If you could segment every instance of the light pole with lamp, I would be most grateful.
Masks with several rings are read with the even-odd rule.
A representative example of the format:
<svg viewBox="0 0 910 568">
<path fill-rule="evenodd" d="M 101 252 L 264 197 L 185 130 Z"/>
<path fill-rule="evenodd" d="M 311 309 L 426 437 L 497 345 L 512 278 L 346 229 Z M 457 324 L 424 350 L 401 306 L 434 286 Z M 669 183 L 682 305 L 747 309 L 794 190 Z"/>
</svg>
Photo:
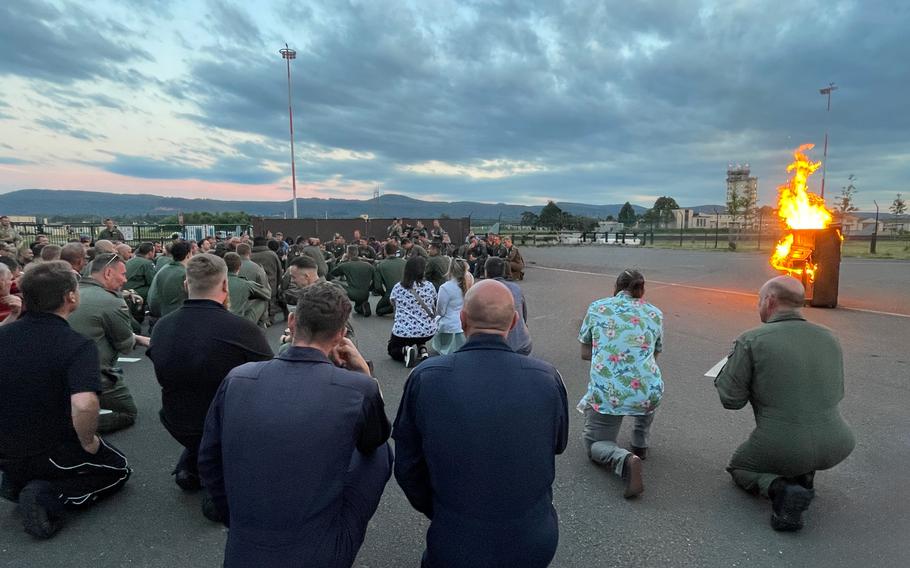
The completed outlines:
<svg viewBox="0 0 910 568">
<path fill-rule="evenodd" d="M 287 44 L 285 48 L 278 51 L 287 62 L 288 98 L 289 114 L 290 136 L 291 159 L 292 173 L 292 212 L 294 220 L 298 218 L 296 186 L 296 174 L 295 167 L 294 144 L 293 118 L 291 100 L 291 91 L 290 60 L 296 59 L 296 51 L 289 48 Z"/>
<path fill-rule="evenodd" d="M 819 90 L 820 94 L 827 96 L 826 124 L 822 165 L 823 171 L 820 196 L 824 199 L 825 193 L 825 179 L 827 160 L 828 136 L 828 127 L 831 102 L 831 93 L 838 88 L 832 81 L 829 86 Z"/>
</svg>

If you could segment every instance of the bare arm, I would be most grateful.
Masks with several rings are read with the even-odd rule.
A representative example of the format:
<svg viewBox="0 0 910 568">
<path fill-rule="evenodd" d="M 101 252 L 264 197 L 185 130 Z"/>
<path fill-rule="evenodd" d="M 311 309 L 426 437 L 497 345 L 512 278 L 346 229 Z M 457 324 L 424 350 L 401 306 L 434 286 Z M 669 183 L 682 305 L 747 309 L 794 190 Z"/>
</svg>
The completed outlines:
<svg viewBox="0 0 910 568">
<path fill-rule="evenodd" d="M 97 452 L 99 445 L 99 440 L 96 434 L 100 406 L 98 396 L 93 392 L 82 392 L 71 395 L 71 410 L 73 425 L 82 446 L 88 452 L 93 454 Z"/>
<path fill-rule="evenodd" d="M 589 362 L 592 358 L 592 344 L 588 343 L 581 343 L 581 359 Z"/>
</svg>

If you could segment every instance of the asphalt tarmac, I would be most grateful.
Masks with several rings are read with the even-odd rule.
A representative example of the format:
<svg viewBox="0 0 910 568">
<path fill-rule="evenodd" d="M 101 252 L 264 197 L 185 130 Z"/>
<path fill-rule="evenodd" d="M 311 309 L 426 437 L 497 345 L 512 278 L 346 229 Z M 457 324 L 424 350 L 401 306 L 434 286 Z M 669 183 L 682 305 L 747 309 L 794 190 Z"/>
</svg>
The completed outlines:
<svg viewBox="0 0 910 568">
<path fill-rule="evenodd" d="M 816 475 L 817 496 L 805 517 L 806 527 L 799 533 L 775 533 L 769 526 L 770 504 L 736 489 L 724 468 L 732 452 L 748 435 L 754 424 L 751 411 L 724 411 L 706 371 L 729 352 L 733 340 L 741 331 L 758 325 L 756 290 L 773 272 L 762 255 L 621 248 L 568 248 L 524 249 L 529 266 L 522 286 L 527 296 L 534 354 L 559 367 L 569 392 L 571 427 L 569 448 L 558 458 L 554 500 L 560 519 L 560 543 L 553 567 L 692 566 L 904 567 L 910 557 L 910 494 L 906 482 L 910 468 L 910 351 L 910 262 L 847 260 L 841 268 L 841 309 L 806 309 L 806 318 L 834 329 L 844 348 L 847 377 L 843 414 L 855 430 L 858 443 L 852 455 L 838 467 Z M 161 395 L 149 360 L 125 364 L 127 381 L 141 413 L 137 425 L 107 438 L 126 453 L 135 472 L 122 493 L 86 511 L 72 515 L 67 526 L 50 541 L 36 541 L 24 533 L 14 504 L 0 501 L 0 566 L 31 567 L 194 567 L 221 566 L 225 529 L 204 519 L 199 508 L 200 494 L 182 494 L 169 475 L 180 449 L 157 421 Z M 646 492 L 638 500 L 623 500 L 620 480 L 587 460 L 580 439 L 582 419 L 573 407 L 585 390 L 588 368 L 579 357 L 577 330 L 588 303 L 611 293 L 616 274 L 628 265 L 642 269 L 648 281 L 646 297 L 666 314 L 664 349 L 660 362 L 667 390 L 652 429 L 652 447 L 644 467 Z M 389 482 L 355 566 L 372 567 L 418 566 L 428 522 L 410 508 L 394 479 Z M 354 318 L 359 347 L 374 362 L 392 420 L 408 373 L 384 353 L 392 318 Z M 276 345 L 283 323 L 268 330 Z M 629 426 L 625 427 L 619 441 L 628 444 Z"/>
</svg>

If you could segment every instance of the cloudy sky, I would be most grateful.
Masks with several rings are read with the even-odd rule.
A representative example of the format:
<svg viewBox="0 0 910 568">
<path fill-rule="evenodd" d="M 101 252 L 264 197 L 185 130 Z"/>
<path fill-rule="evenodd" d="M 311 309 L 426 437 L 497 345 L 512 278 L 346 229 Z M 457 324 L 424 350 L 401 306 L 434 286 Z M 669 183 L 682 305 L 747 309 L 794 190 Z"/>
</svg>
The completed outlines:
<svg viewBox="0 0 910 568">
<path fill-rule="evenodd" d="M 537 204 L 547 200 L 650 205 L 658 195 L 671 195 L 684 206 L 723 202 L 727 163 L 748 161 L 759 178 L 760 203 L 772 203 L 793 149 L 805 141 L 818 144 L 811 156 L 821 160 L 826 120 L 830 133 L 826 191 L 831 197 L 855 174 L 858 205 L 890 204 L 898 190 L 909 194 L 910 124 L 908 79 L 910 4 L 902 1 L 541 1 L 382 1 L 304 0 L 248 3 L 209 1 L 129 0 L 84 3 L 6 0 L 0 6 L 0 193 L 23 188 L 78 189 L 233 199 L 282 200 L 290 197 L 286 66 L 278 52 L 286 41 L 298 54 L 291 67 L 299 196 L 370 198 L 375 190 L 433 199 Z M 838 84 L 829 116 L 818 89 L 833 81 Z"/>
</svg>

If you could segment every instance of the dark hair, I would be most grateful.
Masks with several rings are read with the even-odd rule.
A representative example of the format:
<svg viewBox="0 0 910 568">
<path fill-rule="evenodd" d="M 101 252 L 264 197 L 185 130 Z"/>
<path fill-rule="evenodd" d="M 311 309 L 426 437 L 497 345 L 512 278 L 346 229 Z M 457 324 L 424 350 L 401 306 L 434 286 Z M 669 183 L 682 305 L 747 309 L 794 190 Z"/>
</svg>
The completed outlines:
<svg viewBox="0 0 910 568">
<path fill-rule="evenodd" d="M 15 272 L 20 266 L 16 259 L 5 256 L 0 256 L 0 263 L 4 264 L 8 266 L 11 272 Z"/>
<path fill-rule="evenodd" d="M 267 242 L 267 244 L 268 248 L 274 252 L 278 252 L 280 250 L 280 246 L 279 241 L 272 239 Z"/>
<path fill-rule="evenodd" d="M 267 244 L 268 240 L 266 237 L 262 236 L 256 236 L 253 240 L 253 245 L 256 246 L 262 246 Z"/>
<path fill-rule="evenodd" d="M 147 255 L 150 251 L 156 250 L 154 244 L 149 242 L 144 242 L 139 245 L 137 249 L 137 253 L 142 256 Z"/>
<path fill-rule="evenodd" d="M 346 248 L 346 253 L 349 259 L 353 259 L 359 257 L 359 247 L 356 245 L 347 245 Z"/>
<path fill-rule="evenodd" d="M 175 261 L 181 262 L 187 258 L 191 251 L 191 245 L 184 241 L 179 241 L 171 246 L 171 254 Z"/>
<path fill-rule="evenodd" d="M 429 249 L 436 249 L 436 250 L 441 252 L 441 246 L 439 242 L 435 241 L 434 241 L 429 244 Z"/>
<path fill-rule="evenodd" d="M 385 245 L 385 254 L 387 257 L 391 257 L 395 256 L 398 251 L 398 247 L 394 242 L 388 241 Z"/>
<path fill-rule="evenodd" d="M 308 255 L 304 254 L 295 258 L 289 263 L 289 268 L 294 267 L 300 269 L 317 269 L 318 265 L 314 259 Z"/>
<path fill-rule="evenodd" d="M 67 243 L 61 250 L 60 259 L 68 262 L 74 266 L 85 260 L 86 253 L 84 248 L 81 243 L 78 242 L 74 243 Z"/>
<path fill-rule="evenodd" d="M 22 292 L 26 311 L 36 313 L 57 311 L 65 302 L 64 296 L 77 289 L 78 282 L 70 264 L 64 261 L 49 261 L 32 266 L 23 276 L 20 282 L 19 287 Z"/>
<path fill-rule="evenodd" d="M 634 298 L 641 298 L 644 294 L 645 280 L 643 275 L 638 270 L 630 269 L 625 269 L 617 278 L 614 291 L 614 295 L 622 291 L 628 292 Z"/>
<path fill-rule="evenodd" d="M 408 259 L 405 266 L 403 276 L 401 282 L 402 287 L 408 289 L 412 288 L 415 284 L 423 281 L 426 267 L 426 259 L 421 256 L 415 256 Z"/>
<path fill-rule="evenodd" d="M 299 294 L 295 314 L 295 337 L 307 340 L 328 338 L 344 329 L 351 312 L 351 303 L 345 291 L 338 285 L 327 282 L 318 282 L 301 290 Z"/>
<path fill-rule="evenodd" d="M 118 263 L 124 263 L 121 257 L 115 253 L 103 253 L 96 256 L 93 260 L 90 267 L 90 273 L 95 274 L 102 271 L 109 266 L 115 265 Z"/>
<path fill-rule="evenodd" d="M 496 256 L 491 256 L 485 261 L 484 267 L 486 278 L 492 279 L 493 278 L 503 277 L 505 273 L 505 260 Z"/>
<path fill-rule="evenodd" d="M 233 252 L 225 252 L 223 258 L 230 273 L 235 273 L 241 268 L 242 264 L 242 258 L 237 253 Z"/>
<path fill-rule="evenodd" d="M 404 238 L 402 238 L 401 241 L 400 241 L 402 245 L 406 244 L 410 244 L 412 242 L 410 238 L 406 237 Z"/>
<path fill-rule="evenodd" d="M 307 238 L 302 236 L 298 236 L 295 241 L 296 246 L 297 245 L 303 245 L 307 244 Z"/>
</svg>

